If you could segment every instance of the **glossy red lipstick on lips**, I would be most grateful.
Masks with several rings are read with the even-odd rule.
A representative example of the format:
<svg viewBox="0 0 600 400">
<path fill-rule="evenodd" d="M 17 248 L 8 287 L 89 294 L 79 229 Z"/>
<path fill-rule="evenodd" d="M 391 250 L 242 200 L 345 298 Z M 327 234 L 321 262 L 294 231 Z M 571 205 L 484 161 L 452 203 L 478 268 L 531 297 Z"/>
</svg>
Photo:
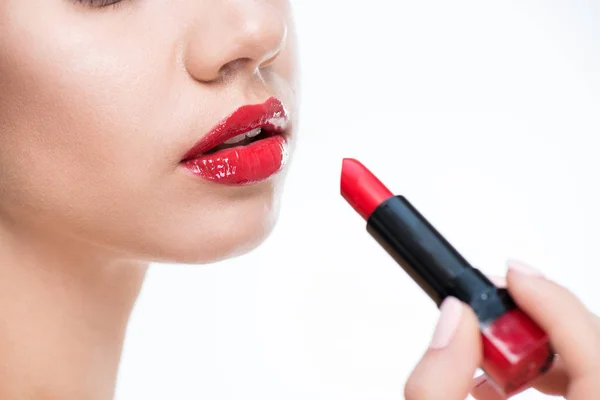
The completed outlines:
<svg viewBox="0 0 600 400">
<path fill-rule="evenodd" d="M 349 203 L 367 222 L 367 230 L 439 306 L 446 297 L 453 296 L 467 304 L 473 309 L 479 321 L 483 347 L 483 362 L 481 367 L 503 393 L 509 396 L 527 388 L 532 380 L 549 369 L 554 358 L 548 335 L 533 321 L 518 308 L 506 290 L 498 288 L 478 270 L 472 267 L 403 196 L 394 196 L 369 170 L 356 160 L 344 158 L 341 179 L 341 193 Z"/>
<path fill-rule="evenodd" d="M 280 100 L 272 97 L 263 103 L 243 106 L 238 109 L 219 123 L 186 153 L 181 164 L 185 168 L 201 178 L 217 183 L 229 185 L 245 185 L 264 181 L 281 170 L 286 164 L 288 157 L 287 126 L 289 122 L 288 113 Z"/>
</svg>

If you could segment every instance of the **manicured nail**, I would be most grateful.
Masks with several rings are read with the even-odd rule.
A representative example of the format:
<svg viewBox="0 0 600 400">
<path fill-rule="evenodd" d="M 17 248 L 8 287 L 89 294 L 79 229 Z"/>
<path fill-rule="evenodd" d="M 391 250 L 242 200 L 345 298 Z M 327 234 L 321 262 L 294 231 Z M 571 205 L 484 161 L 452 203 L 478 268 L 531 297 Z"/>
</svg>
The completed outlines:
<svg viewBox="0 0 600 400">
<path fill-rule="evenodd" d="M 473 388 L 471 390 L 471 395 L 477 399 L 496 400 L 505 400 L 506 398 L 497 388 L 495 384 L 491 383 L 485 375 L 480 377 L 475 380 Z"/>
<path fill-rule="evenodd" d="M 481 386 L 486 383 L 488 379 L 486 375 L 481 375 L 473 380 L 473 389 L 475 389 Z"/>
<path fill-rule="evenodd" d="M 449 345 L 455 333 L 459 326 L 463 309 L 462 303 L 457 299 L 453 297 L 447 297 L 443 302 L 440 308 L 441 314 L 433 335 L 430 345 L 430 349 L 441 349 Z"/>
<path fill-rule="evenodd" d="M 499 276 L 488 276 L 488 278 L 496 287 L 501 288 L 506 288 L 507 286 L 507 281 L 505 277 Z"/>
<path fill-rule="evenodd" d="M 535 277 L 541 277 L 544 275 L 540 271 L 522 262 L 514 260 L 510 260 L 508 263 L 508 269 L 520 274 Z"/>
</svg>

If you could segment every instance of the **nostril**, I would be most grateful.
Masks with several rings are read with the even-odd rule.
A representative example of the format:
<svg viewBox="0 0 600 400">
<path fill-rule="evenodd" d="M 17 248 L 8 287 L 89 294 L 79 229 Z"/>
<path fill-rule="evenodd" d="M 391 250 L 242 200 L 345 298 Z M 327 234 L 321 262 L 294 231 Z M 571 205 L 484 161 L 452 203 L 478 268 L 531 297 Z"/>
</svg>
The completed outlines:
<svg viewBox="0 0 600 400">
<path fill-rule="evenodd" d="M 275 53 L 270 57 L 261 63 L 258 67 L 259 68 L 264 68 L 269 66 L 276 61 L 280 54 L 280 52 L 279 51 Z"/>
<path fill-rule="evenodd" d="M 185 41 L 183 61 L 190 76 L 199 82 L 210 84 L 219 82 L 223 80 L 231 81 L 238 76 L 248 77 L 257 75 L 260 69 L 273 65 L 286 44 L 288 29 L 285 19 L 277 8 L 265 1 L 240 2 L 230 1 L 223 5 L 223 14 L 214 20 L 206 19 L 203 24 L 195 24 L 190 27 L 189 34 Z M 228 26 L 221 26 L 224 22 Z"/>
<path fill-rule="evenodd" d="M 239 58 L 235 60 L 229 62 L 224 65 L 219 69 L 219 73 L 220 77 L 226 79 L 226 78 L 237 74 L 241 71 L 245 69 L 248 65 L 252 63 L 251 59 L 247 57 Z"/>
</svg>

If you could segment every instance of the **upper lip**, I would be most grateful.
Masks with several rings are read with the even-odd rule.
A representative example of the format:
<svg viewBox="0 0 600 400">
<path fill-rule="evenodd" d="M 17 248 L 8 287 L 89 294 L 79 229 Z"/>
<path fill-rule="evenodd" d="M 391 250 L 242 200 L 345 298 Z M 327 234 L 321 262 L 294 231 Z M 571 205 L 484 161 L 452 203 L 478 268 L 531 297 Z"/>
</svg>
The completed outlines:
<svg viewBox="0 0 600 400">
<path fill-rule="evenodd" d="M 271 97 L 261 104 L 251 104 L 242 106 L 226 117 L 218 123 L 195 144 L 185 155 L 183 161 L 199 157 L 211 149 L 234 137 L 257 128 L 262 128 L 270 133 L 280 134 L 285 132 L 289 121 L 289 117 L 287 111 L 281 101 L 275 97 Z"/>
</svg>

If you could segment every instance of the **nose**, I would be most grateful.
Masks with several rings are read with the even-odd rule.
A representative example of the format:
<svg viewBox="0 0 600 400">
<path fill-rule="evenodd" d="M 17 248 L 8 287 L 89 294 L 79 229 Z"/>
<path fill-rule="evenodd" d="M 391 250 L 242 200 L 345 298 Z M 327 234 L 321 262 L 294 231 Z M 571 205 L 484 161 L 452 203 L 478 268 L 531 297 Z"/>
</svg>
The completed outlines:
<svg viewBox="0 0 600 400">
<path fill-rule="evenodd" d="M 252 75 L 258 70 L 271 64 L 279 55 L 285 44 L 287 32 L 287 27 L 284 15 L 266 0 L 237 0 L 229 1 L 217 0 L 209 10 L 199 10 L 200 18 L 190 30 L 189 37 L 187 41 L 184 61 L 188 72 L 195 80 L 202 82 L 212 82 L 220 79 L 227 75 L 244 71 Z"/>
</svg>

